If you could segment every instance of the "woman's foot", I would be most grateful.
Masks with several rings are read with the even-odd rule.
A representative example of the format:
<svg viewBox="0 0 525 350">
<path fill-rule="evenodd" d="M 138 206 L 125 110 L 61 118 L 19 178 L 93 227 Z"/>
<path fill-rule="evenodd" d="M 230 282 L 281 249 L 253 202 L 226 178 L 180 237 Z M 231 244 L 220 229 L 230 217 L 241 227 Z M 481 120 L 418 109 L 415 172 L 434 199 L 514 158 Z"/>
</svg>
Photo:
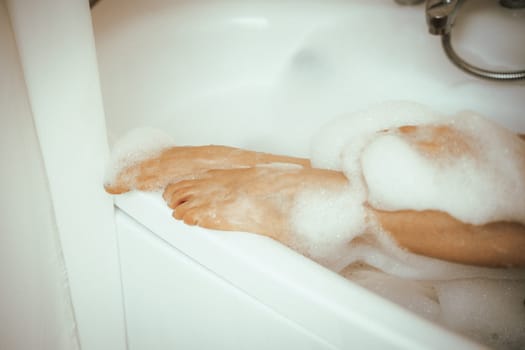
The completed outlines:
<svg viewBox="0 0 525 350">
<path fill-rule="evenodd" d="M 349 183 L 342 173 L 334 171 L 310 168 L 299 169 L 255 168 L 206 171 L 197 179 L 181 181 L 170 185 L 166 188 L 163 197 L 172 209 L 174 218 L 181 220 L 188 224 L 218 230 L 251 232 L 270 237 L 286 244 L 301 238 L 301 232 L 292 232 L 291 212 L 298 196 L 305 191 L 330 191 L 335 193 L 345 191 Z M 382 211 L 368 207 L 369 212 L 373 214 L 383 230 L 391 236 L 401 247 L 414 253 L 444 260 L 467 264 L 494 267 L 525 266 L 525 228 L 522 224 L 502 222 L 478 226 L 466 224 L 445 213 L 437 211 L 418 211 L 408 210 L 392 212 Z"/>
<path fill-rule="evenodd" d="M 190 224 L 220 230 L 246 231 L 266 235 L 287 244 L 291 234 L 301 235 L 300 231 L 292 234 L 290 220 L 291 209 L 297 195 L 304 190 L 343 192 L 349 181 L 339 172 L 309 168 L 292 170 L 275 168 L 249 168 L 247 169 L 219 170 L 202 173 L 195 179 L 169 185 L 163 196 L 174 211 L 174 217 Z M 414 253 L 446 260 L 470 264 L 488 266 L 524 266 L 525 234 L 524 224 L 501 222 L 478 226 L 466 224 L 443 212 L 430 210 L 422 211 L 408 210 L 389 212 L 367 207 L 373 213 L 384 230 L 391 235 L 398 244 Z M 473 157 L 477 157 L 477 151 L 465 136 L 449 126 L 407 126 L 389 132 L 397 133 L 422 154 L 435 160 L 450 159 L 468 154 Z"/>
<path fill-rule="evenodd" d="M 185 147 L 173 147 L 162 151 L 159 155 L 123 169 L 118 174 L 116 179 L 105 185 L 106 192 L 113 194 L 119 194 L 135 189 L 146 191 L 160 190 L 170 183 L 197 176 L 203 172 L 213 169 L 222 169 L 241 168 L 276 163 L 283 163 L 297 165 L 303 167 L 309 167 L 311 163 L 307 159 L 275 155 L 239 149 L 231 147 L 209 145 L 211 146 Z"/>
<path fill-rule="evenodd" d="M 176 147 L 165 150 L 158 156 L 123 170 L 112 184 L 105 188 L 109 193 L 122 193 L 131 189 L 150 190 L 160 189 L 171 183 L 164 192 L 165 199 L 174 210 L 174 217 L 187 223 L 213 229 L 244 231 L 266 235 L 287 244 L 291 236 L 290 212 L 297 195 L 305 190 L 330 191 L 343 191 L 349 183 L 341 172 L 310 168 L 310 162 L 305 159 L 259 153 L 221 146 L 204 146 L 200 147 Z M 446 260 L 485 266 L 525 266 L 523 251 L 525 250 L 525 226 L 520 224 L 502 222 L 480 226 L 468 225 L 443 212 L 410 210 L 390 212 L 369 208 L 376 216 L 382 227 L 403 247 L 415 253 Z M 453 158 L 466 153 L 475 157 L 478 151 L 453 128 L 446 126 L 407 126 L 389 132 L 399 133 L 405 140 L 421 153 L 435 160 Z M 285 162 L 286 166 L 260 166 Z"/>
<path fill-rule="evenodd" d="M 253 167 L 244 169 L 216 170 L 207 171 L 196 179 L 182 181 L 169 185 L 162 196 L 173 210 L 173 216 L 177 219 L 182 220 L 187 224 L 220 230 L 242 231 L 256 233 L 270 237 L 287 244 L 292 237 L 290 218 L 292 208 L 298 195 L 304 191 L 341 191 L 349 184 L 343 173 L 327 170 L 309 168 L 291 169 L 276 167 Z"/>
</svg>

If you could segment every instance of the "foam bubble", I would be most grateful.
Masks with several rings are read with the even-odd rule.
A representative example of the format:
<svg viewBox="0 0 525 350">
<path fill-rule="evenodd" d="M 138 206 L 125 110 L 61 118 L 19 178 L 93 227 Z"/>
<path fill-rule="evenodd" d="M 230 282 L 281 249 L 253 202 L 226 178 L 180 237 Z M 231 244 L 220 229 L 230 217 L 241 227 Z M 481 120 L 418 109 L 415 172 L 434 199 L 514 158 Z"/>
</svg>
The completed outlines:
<svg viewBox="0 0 525 350">
<path fill-rule="evenodd" d="M 354 237 L 363 233 L 366 229 L 365 220 L 367 215 L 363 205 L 367 195 L 362 179 L 359 160 L 362 150 L 379 131 L 398 126 L 409 124 L 431 123 L 442 118 L 426 107 L 415 103 L 402 101 L 394 101 L 381 104 L 364 111 L 351 114 L 337 119 L 323 127 L 313 139 L 311 151 L 311 159 L 313 167 L 337 170 L 343 170 L 350 182 L 345 195 L 336 199 L 321 193 L 314 193 L 302 194 L 293 211 L 292 220 L 295 232 L 300 232 L 301 237 L 304 241 L 301 251 L 306 251 L 308 255 L 315 256 L 319 262 L 329 260 L 332 267 L 343 268 L 342 262 L 347 260 L 349 255 L 345 248 L 336 254 L 335 247 L 347 244 Z M 330 215 L 337 216 L 331 219 Z"/>
<path fill-rule="evenodd" d="M 492 122 L 472 113 L 463 113 L 443 124 L 457 131 L 468 149 L 464 154 L 447 156 L 444 160 L 438 157 L 429 157 L 417 150 L 398 134 L 380 135 L 373 140 L 362 153 L 361 161 L 363 174 L 369 191 L 368 200 L 373 207 L 390 211 L 407 209 L 418 210 L 437 210 L 446 212 L 464 222 L 479 225 L 496 221 L 513 221 L 525 223 L 525 143 L 515 135 Z"/>
<path fill-rule="evenodd" d="M 105 177 L 105 184 L 111 184 L 115 181 L 118 174 L 126 168 L 137 164 L 141 161 L 155 156 L 165 149 L 174 146 L 174 140 L 168 135 L 159 129 L 145 127 L 133 129 L 117 140 L 112 149 L 109 166 L 108 164 Z"/>
<path fill-rule="evenodd" d="M 350 181 L 346 195 L 353 198 L 337 203 L 348 208 L 336 207 L 337 218 L 333 219 L 327 212 L 335 209 L 325 202 L 335 200 L 318 194 L 303 195 L 294 215 L 295 229 L 306 237 L 303 249 L 314 255 L 317 260 L 355 282 L 406 308 L 484 343 L 498 348 L 515 349 L 525 347 L 525 271 L 521 269 L 507 269 L 485 268 L 452 263 L 413 254 L 399 247 L 390 236 L 374 224 L 373 216 L 364 209 L 365 202 L 376 208 L 386 210 L 441 210 L 465 222 L 479 225 L 495 221 L 513 221 L 525 223 L 525 143 L 509 131 L 474 113 L 467 112 L 451 117 L 441 116 L 417 104 L 396 102 L 380 105 L 367 111 L 337 119 L 319 131 L 312 145 L 312 166 L 343 171 Z M 416 132 L 437 126 L 447 126 L 462 138 L 455 145 L 453 137 L 435 157 L 418 150 L 408 138 L 395 129 L 405 125 L 422 126 Z M 367 216 L 365 222 L 355 219 L 346 221 L 338 218 L 348 214 Z M 432 134 L 418 134 L 422 141 Z M 337 244 L 343 244 L 343 248 L 336 249 Z M 331 220 L 338 220 L 332 227 Z"/>
<path fill-rule="evenodd" d="M 345 190 L 336 192 L 327 190 L 310 190 L 299 193 L 296 198 L 291 213 L 292 232 L 297 234 L 296 240 L 292 245 L 298 250 L 329 267 L 337 271 L 346 265 L 346 261 L 341 266 L 341 260 L 347 256 L 346 251 L 351 240 L 362 233 L 366 227 L 366 213 L 362 205 L 362 198 L 355 196 L 353 191 L 348 188 Z"/>
<path fill-rule="evenodd" d="M 376 105 L 365 110 L 340 117 L 325 125 L 313 138 L 311 150 L 312 166 L 336 170 L 344 170 L 344 165 L 342 161 L 343 151 L 346 147 L 347 157 L 353 161 L 346 161 L 347 165 L 353 165 L 358 158 L 362 146 L 379 131 L 404 125 L 414 125 L 435 122 L 444 118 L 427 107 L 413 102 L 403 101 L 393 101 Z"/>
</svg>

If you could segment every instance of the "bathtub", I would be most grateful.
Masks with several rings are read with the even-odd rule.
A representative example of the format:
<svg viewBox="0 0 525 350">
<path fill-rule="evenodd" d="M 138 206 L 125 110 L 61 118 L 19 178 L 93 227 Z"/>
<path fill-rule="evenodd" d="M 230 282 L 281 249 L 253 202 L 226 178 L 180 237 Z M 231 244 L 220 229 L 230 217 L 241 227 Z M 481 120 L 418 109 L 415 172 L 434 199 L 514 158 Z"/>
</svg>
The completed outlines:
<svg viewBox="0 0 525 350">
<path fill-rule="evenodd" d="M 223 232 L 190 227 L 171 219 L 171 213 L 159 194 L 133 192 L 116 198 L 117 211 L 116 215 L 129 349 L 210 349 L 343 349 L 355 347 L 370 349 L 441 349 L 445 348 L 466 349 L 477 349 L 482 347 L 411 313 L 373 294 L 270 239 L 252 234 L 236 232 Z"/>
<path fill-rule="evenodd" d="M 110 144 L 131 128 L 146 126 L 163 129 L 181 145 L 221 144 L 297 156 L 308 156 L 311 135 L 333 117 L 385 100 L 415 100 L 448 114 L 471 108 L 518 132 L 524 132 L 525 87 L 523 83 L 504 85 L 471 78 L 451 65 L 443 54 L 438 39 L 428 35 L 422 6 L 402 7 L 391 1 L 374 2 L 344 1 L 237 1 L 101 0 L 91 11 L 99 73 L 90 70 L 86 75 L 100 77 L 106 128 Z M 458 349 L 478 349 L 484 346 L 426 320 L 362 288 L 272 240 L 248 233 L 205 230 L 175 221 L 158 193 L 131 192 L 114 198 L 115 211 L 109 219 L 85 230 L 76 220 L 73 230 L 58 219 L 80 340 L 84 349 L 197 349 L 216 348 L 239 349 L 343 349 L 347 348 Z M 524 47 L 514 48 L 510 57 L 501 56 L 503 41 L 484 39 L 493 33 L 473 30 L 466 21 L 456 27 L 460 37 L 456 47 L 472 57 L 512 68 L 525 60 Z M 64 148 L 48 148 L 55 140 L 40 135 L 59 135 L 36 123 L 54 198 L 56 216 L 82 218 L 77 210 L 68 209 L 73 198 L 67 197 L 69 189 L 83 187 L 57 181 L 50 173 L 54 168 L 64 171 L 47 154 L 60 153 L 63 161 L 72 157 Z M 32 79 L 27 67 L 38 67 L 41 62 L 31 62 L 31 50 L 20 50 L 34 112 L 39 115 L 33 91 L 40 79 Z M 104 153 L 104 135 L 99 132 L 88 141 L 100 147 L 92 157 L 86 157 L 78 169 Z M 23 25 L 17 21 L 17 2 L 10 1 L 19 44 L 24 42 Z M 82 199 L 100 192 L 100 181 L 84 190 Z M 75 127 L 81 141 L 87 137 L 81 132 L 91 119 L 85 119 Z M 92 214 L 110 197 L 92 199 Z M 60 127 L 69 128 L 69 123 L 54 120 Z M 96 108 L 88 118 L 102 114 Z M 86 85 L 97 87 L 98 80 Z M 85 70 L 71 70 L 74 75 Z"/>
<path fill-rule="evenodd" d="M 439 41 L 426 33 L 422 6 L 402 7 L 393 2 L 289 1 L 284 2 L 242 1 L 153 1 L 139 1 L 103 0 L 92 11 L 108 130 L 111 142 L 131 128 L 145 126 L 166 130 L 180 145 L 220 144 L 308 157 L 310 138 L 320 126 L 335 116 L 382 100 L 407 99 L 423 102 L 445 113 L 466 109 L 474 109 L 517 131 L 525 131 L 525 122 L 518 111 L 525 110 L 525 85 L 500 85 L 471 78 L 453 67 L 442 54 Z M 468 349 L 482 346 L 413 314 L 369 292 L 270 239 L 246 233 L 220 232 L 187 226 L 174 220 L 159 194 L 133 193 L 115 197 L 116 214 L 128 343 L 129 349 L 216 348 L 342 349 L 356 346 L 360 348 Z M 465 24 L 462 45 L 468 48 L 476 39 Z"/>
</svg>

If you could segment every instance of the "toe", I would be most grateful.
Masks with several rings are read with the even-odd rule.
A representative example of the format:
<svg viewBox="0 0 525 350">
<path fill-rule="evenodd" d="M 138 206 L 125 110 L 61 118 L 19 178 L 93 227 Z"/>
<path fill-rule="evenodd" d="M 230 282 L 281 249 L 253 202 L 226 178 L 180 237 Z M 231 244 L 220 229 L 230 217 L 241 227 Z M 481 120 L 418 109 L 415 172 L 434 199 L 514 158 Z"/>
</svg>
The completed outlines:
<svg viewBox="0 0 525 350">
<path fill-rule="evenodd" d="M 175 184 L 171 184 L 167 185 L 163 193 L 163 199 L 167 202 L 169 202 L 173 194 L 176 190 L 178 188 L 177 183 L 173 183 Z"/>
<path fill-rule="evenodd" d="M 171 198 L 168 198 L 168 199 L 167 203 L 170 208 L 174 209 L 181 205 L 182 204 L 193 201 L 198 197 L 195 196 L 197 192 L 196 192 L 194 188 L 186 188 L 178 191 L 172 194 Z"/>
<path fill-rule="evenodd" d="M 216 211 L 214 210 L 209 210 L 208 208 L 207 215 L 201 217 L 199 221 L 199 226 L 206 228 L 228 230 L 229 226 L 225 223 L 225 221 L 221 216 L 217 215 Z"/>
<path fill-rule="evenodd" d="M 217 214 L 216 208 L 214 205 L 207 202 L 202 202 L 193 207 L 188 206 L 183 215 L 182 220 L 187 224 L 191 225 L 195 225 L 206 228 L 213 228 L 217 229 L 218 221 L 220 221 L 216 214 Z"/>
<path fill-rule="evenodd" d="M 195 192 L 195 187 L 191 184 L 177 185 L 179 184 L 172 184 L 167 187 L 163 193 L 163 197 L 167 204 L 172 208 L 184 201 L 188 199 L 184 197 L 187 197 Z"/>
<path fill-rule="evenodd" d="M 202 210 L 199 208 L 193 208 L 186 210 L 186 211 L 183 216 L 182 219 L 186 224 L 191 225 L 198 225 L 202 214 Z"/>
<path fill-rule="evenodd" d="M 121 194 L 129 191 L 130 190 L 129 187 L 123 185 L 115 184 L 105 184 L 104 187 L 105 191 L 110 194 Z"/>
<path fill-rule="evenodd" d="M 173 183 L 167 185 L 163 193 L 163 197 L 166 202 L 169 202 L 175 193 L 180 191 L 180 190 L 193 187 L 195 184 L 194 180 L 182 180 L 184 181 L 180 181 Z"/>
<path fill-rule="evenodd" d="M 181 204 L 174 208 L 173 214 L 172 214 L 174 218 L 178 220 L 182 220 L 188 211 L 189 210 L 195 207 L 194 203 L 192 201 L 188 201 Z"/>
</svg>

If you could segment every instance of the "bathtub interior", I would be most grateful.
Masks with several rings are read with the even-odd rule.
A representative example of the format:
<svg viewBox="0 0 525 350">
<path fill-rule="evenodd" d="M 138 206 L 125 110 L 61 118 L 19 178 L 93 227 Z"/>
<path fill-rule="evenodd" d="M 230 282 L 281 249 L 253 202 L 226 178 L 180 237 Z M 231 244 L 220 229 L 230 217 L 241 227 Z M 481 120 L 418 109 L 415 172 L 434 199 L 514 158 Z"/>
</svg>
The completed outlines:
<svg viewBox="0 0 525 350">
<path fill-rule="evenodd" d="M 478 80 L 465 74 L 452 65 L 443 54 L 439 39 L 428 35 L 422 6 L 404 7 L 389 1 L 374 2 L 344 1 L 293 1 L 275 2 L 253 1 L 140 1 L 104 0 L 92 9 L 109 135 L 112 141 L 131 128 L 147 125 L 167 131 L 179 144 L 223 144 L 308 157 L 311 137 L 319 127 L 335 117 L 386 100 L 411 100 L 426 104 L 446 114 L 465 109 L 475 110 L 517 131 L 525 131 L 525 123 L 520 113 L 525 105 L 523 84 L 506 85 Z M 494 16 L 499 28 L 496 32 L 486 22 L 458 21 L 458 50 L 500 66 L 516 68 L 525 58 L 524 45 L 513 45 L 520 42 L 519 33 L 525 30 L 523 21 L 498 22 L 499 16 Z M 464 12 L 484 12 L 475 7 L 475 3 L 465 5 Z M 508 29 L 507 40 L 498 40 L 503 27 Z M 494 42 L 506 47 L 490 48 Z"/>
<path fill-rule="evenodd" d="M 263 151 L 308 157 L 311 136 L 324 124 L 335 117 L 386 100 L 410 100 L 424 103 L 444 113 L 453 113 L 465 109 L 475 110 L 516 131 L 524 132 L 525 84 L 504 85 L 470 78 L 450 64 L 442 52 L 439 40 L 428 35 L 422 6 L 402 7 L 393 1 L 373 2 L 345 1 L 142 1 L 102 0 L 92 11 L 106 118 L 110 143 L 130 129 L 145 126 L 158 128 L 168 133 L 181 145 L 223 144 Z M 241 338 L 251 347 L 272 345 L 291 348 L 344 348 L 357 343 L 365 347 L 474 348 L 478 346 L 350 283 L 333 273 L 271 240 L 255 235 L 204 230 L 175 222 L 158 194 L 131 193 L 116 198 L 129 348 L 169 348 L 175 344 L 196 348 L 217 342 L 226 348 Z M 502 20 L 507 15 L 498 10 L 487 18 L 498 23 L 498 31 L 489 31 L 484 21 L 458 21 L 458 49 L 473 59 L 513 68 L 525 60 L 525 47 L 504 46 L 513 41 L 491 40 L 489 44 L 482 38 L 499 36 L 507 25 L 512 34 L 523 22 Z M 258 342 L 263 327 L 276 343 Z M 214 333 L 198 338 L 202 321 Z M 466 4 L 464 14 L 469 7 L 483 14 L 484 5 Z M 220 290 L 220 297 L 200 290 Z M 207 298 L 218 298 L 211 304 Z"/>
</svg>

